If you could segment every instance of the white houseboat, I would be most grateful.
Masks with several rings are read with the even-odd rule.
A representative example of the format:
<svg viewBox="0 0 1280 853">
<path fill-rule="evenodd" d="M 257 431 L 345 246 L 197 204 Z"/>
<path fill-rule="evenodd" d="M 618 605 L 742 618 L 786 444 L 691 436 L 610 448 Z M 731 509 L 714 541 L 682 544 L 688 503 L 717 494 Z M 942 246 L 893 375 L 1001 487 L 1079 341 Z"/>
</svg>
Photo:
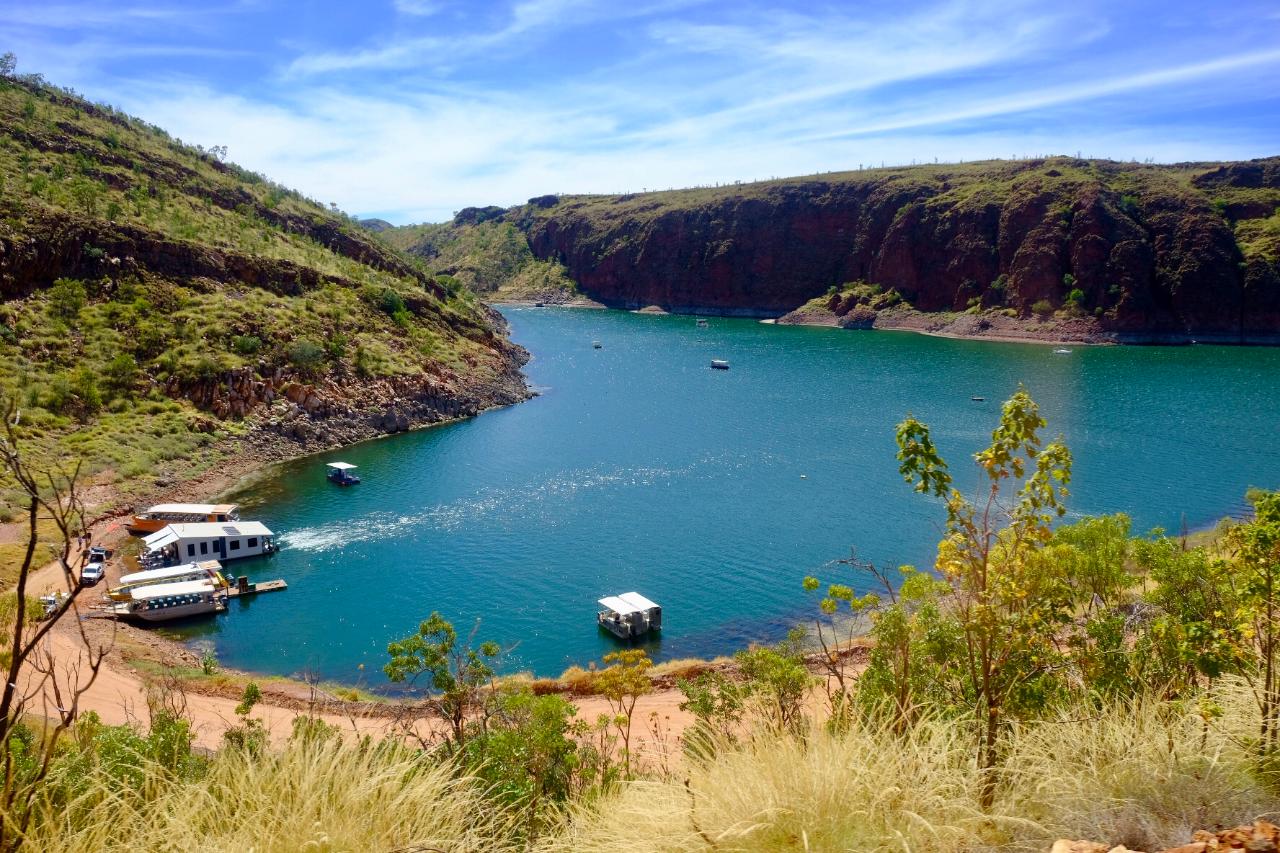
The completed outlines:
<svg viewBox="0 0 1280 853">
<path fill-rule="evenodd" d="M 163 621 L 225 611 L 227 595 L 225 588 L 216 586 L 210 579 L 148 585 L 134 589 L 131 600 L 115 603 L 110 610 L 117 616 L 135 618 L 152 622 Z"/>
<path fill-rule="evenodd" d="M 173 523 L 197 523 L 202 522 L 217 523 L 238 522 L 239 518 L 238 506 L 234 504 L 203 504 L 170 503 L 153 506 L 141 513 L 134 515 L 126 528 L 133 535 L 144 535 L 156 532 Z"/>
<path fill-rule="evenodd" d="M 176 565 L 181 562 L 192 562 L 213 559 L 224 561 L 273 553 L 277 549 L 272 531 L 260 522 L 252 521 L 227 524 L 205 523 L 172 524 L 157 532 L 144 537 L 145 551 L 141 562 L 149 569 Z"/>
<path fill-rule="evenodd" d="M 611 596 L 600 599 L 598 603 L 604 608 L 598 614 L 598 624 L 620 639 L 629 640 L 642 636 L 652 630 L 660 630 L 662 621 L 661 607 L 655 603 L 636 592 L 629 592 L 616 596 Z"/>
<path fill-rule="evenodd" d="M 229 584 L 221 573 L 221 564 L 215 560 L 208 561 L 187 563 L 171 567 L 148 570 L 126 574 L 121 577 L 118 585 L 108 590 L 107 597 L 115 601 L 128 601 L 133 599 L 135 591 L 151 585 L 176 583 L 185 581 L 208 580 L 213 582 L 215 586 L 224 587 Z"/>
</svg>

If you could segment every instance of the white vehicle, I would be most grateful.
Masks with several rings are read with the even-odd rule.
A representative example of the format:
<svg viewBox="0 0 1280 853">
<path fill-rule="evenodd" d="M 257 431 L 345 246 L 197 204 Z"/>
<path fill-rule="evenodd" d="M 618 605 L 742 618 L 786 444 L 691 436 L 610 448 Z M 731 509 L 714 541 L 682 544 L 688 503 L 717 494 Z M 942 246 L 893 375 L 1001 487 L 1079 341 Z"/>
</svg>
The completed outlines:
<svg viewBox="0 0 1280 853">
<path fill-rule="evenodd" d="M 104 564 L 100 562 L 92 562 L 87 564 L 82 568 L 81 575 L 81 584 L 85 586 L 93 586 L 103 579 L 105 572 Z"/>
</svg>

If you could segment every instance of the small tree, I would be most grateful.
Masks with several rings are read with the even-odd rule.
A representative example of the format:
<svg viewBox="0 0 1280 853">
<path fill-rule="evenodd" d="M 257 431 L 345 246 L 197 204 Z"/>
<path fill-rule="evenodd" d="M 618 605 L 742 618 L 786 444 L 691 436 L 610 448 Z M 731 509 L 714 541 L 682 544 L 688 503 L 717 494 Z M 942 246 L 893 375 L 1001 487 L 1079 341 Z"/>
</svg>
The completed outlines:
<svg viewBox="0 0 1280 853">
<path fill-rule="evenodd" d="M 977 763 L 983 774 L 981 805 L 988 810 L 994 802 L 1001 738 L 1010 710 L 1044 701 L 1042 677 L 1050 672 L 1056 653 L 1053 641 L 1059 626 L 1070 616 L 1060 580 L 1030 559 L 1051 537 L 1051 522 L 1065 513 L 1064 501 L 1071 472 L 1071 454 L 1060 440 L 1043 447 L 1039 434 L 1046 424 L 1026 390 L 1021 389 L 1005 403 L 990 446 L 973 457 L 987 480 L 986 492 L 972 502 L 954 488 L 948 467 L 933 444 L 928 427 L 910 416 L 896 428 L 901 474 L 918 492 L 946 499 L 945 537 L 939 542 L 936 569 L 949 588 L 948 606 L 962 653 L 946 668 L 955 680 L 956 696 L 969 704 L 978 722 Z M 1002 492 L 1021 484 L 1011 499 Z"/>
<path fill-rule="evenodd" d="M 611 704 L 615 712 L 612 722 L 623 742 L 624 770 L 626 778 L 631 778 L 631 739 L 634 710 L 640 697 L 652 691 L 652 684 L 647 674 L 653 663 L 644 651 L 639 648 L 608 653 L 603 659 L 609 666 L 600 672 L 596 679 L 597 688 Z"/>
<path fill-rule="evenodd" d="M 802 718 L 803 700 L 816 680 L 805 665 L 802 652 L 803 630 L 798 628 L 790 634 L 787 641 L 775 647 L 757 647 L 739 652 L 735 657 L 746 681 L 748 690 L 758 703 L 758 708 L 773 727 L 780 731 L 795 731 Z"/>
<path fill-rule="evenodd" d="M 1229 530 L 1226 543 L 1234 550 L 1234 566 L 1241 580 L 1243 618 L 1249 621 L 1257 655 L 1257 666 L 1249 671 L 1261 714 L 1260 751 L 1265 754 L 1275 750 L 1280 725 L 1280 675 L 1277 671 L 1277 652 L 1280 647 L 1280 492 L 1252 492 L 1248 497 L 1255 510 L 1254 520 Z"/>
<path fill-rule="evenodd" d="M 49 312 L 55 317 L 69 323 L 74 321 L 86 304 L 87 298 L 87 291 L 85 285 L 80 281 L 74 279 L 60 278 L 55 281 L 48 291 Z"/>
<path fill-rule="evenodd" d="M 74 571 L 81 558 L 72 541 L 85 530 L 83 503 L 78 488 L 79 465 L 72 466 L 69 472 L 36 469 L 23 458 L 10 404 L 3 406 L 5 431 L 0 441 L 0 470 L 25 498 L 25 542 L 15 584 L 15 601 L 4 651 L 5 678 L 0 690 L 0 851 L 12 851 L 21 847 L 32 816 L 31 804 L 49 772 L 61 734 L 72 727 L 78 715 L 80 701 L 96 679 L 110 645 L 91 642 L 78 616 L 78 598 L 83 589 Z M 62 591 L 50 614 L 42 619 L 33 619 L 28 594 L 32 573 L 51 557 L 60 570 Z M 50 631 L 70 613 L 77 649 L 74 656 L 56 660 L 47 641 Z M 50 554 L 40 543 L 38 523 L 42 516 L 51 520 L 57 532 L 57 543 Z M 32 737 L 21 721 L 27 714 L 48 719 L 43 736 Z"/>
<path fill-rule="evenodd" d="M 13 77 L 16 71 L 17 65 L 17 60 L 15 54 L 11 52 L 5 52 L 0 58 L 0 77 L 8 79 Z"/>
<path fill-rule="evenodd" d="M 491 685 L 494 674 L 491 663 L 502 651 L 496 642 L 487 641 L 474 648 L 471 644 L 479 624 L 478 620 L 466 644 L 460 647 L 454 626 L 437 612 L 433 612 L 428 619 L 420 624 L 417 632 L 386 647 L 391 660 L 384 667 L 384 672 L 392 682 L 411 682 L 424 675 L 429 676 L 431 687 L 439 692 L 441 709 L 450 724 L 454 743 L 460 749 L 465 746 L 467 714 L 482 705 L 480 694 L 485 685 Z"/>
</svg>

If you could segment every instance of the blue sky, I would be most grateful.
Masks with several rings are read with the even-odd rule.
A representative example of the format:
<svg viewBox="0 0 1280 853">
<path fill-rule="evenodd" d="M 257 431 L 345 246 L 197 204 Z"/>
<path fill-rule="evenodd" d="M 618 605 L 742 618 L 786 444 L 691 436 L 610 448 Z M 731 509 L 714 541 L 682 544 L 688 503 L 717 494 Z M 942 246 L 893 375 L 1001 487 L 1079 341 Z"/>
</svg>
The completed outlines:
<svg viewBox="0 0 1280 853">
<path fill-rule="evenodd" d="M 487 3 L 420 0 L 276 3 L 268 0 L 151 0 L 75 3 L 6 0 L 0 7 L 0 49 L 17 53 L 19 67 L 156 122 L 190 143 L 228 146 L 231 159 L 349 212 L 405 222 L 442 220 L 465 205 L 512 204 L 547 192 L 622 192 L 840 170 L 872 164 L 1067 153 L 1144 160 L 1236 159 L 1280 154 L 1280 4 L 1269 2 L 951 0 L 848 3 L 700 2 L 696 0 L 523 0 Z"/>
</svg>

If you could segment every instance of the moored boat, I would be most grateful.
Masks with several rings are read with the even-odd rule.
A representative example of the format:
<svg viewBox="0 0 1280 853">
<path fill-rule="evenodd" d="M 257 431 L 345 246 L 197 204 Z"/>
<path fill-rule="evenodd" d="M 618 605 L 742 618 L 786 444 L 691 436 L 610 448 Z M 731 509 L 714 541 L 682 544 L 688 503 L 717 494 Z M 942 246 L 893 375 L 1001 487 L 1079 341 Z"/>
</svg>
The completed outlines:
<svg viewBox="0 0 1280 853">
<path fill-rule="evenodd" d="M 344 462 L 333 462 L 327 464 L 328 471 L 326 476 L 329 481 L 342 486 L 354 485 L 361 482 L 360 477 L 352 472 L 358 466 Z"/>
<path fill-rule="evenodd" d="M 231 524 L 198 523 L 188 524 L 172 524 L 157 532 L 144 537 L 145 550 L 140 560 L 145 569 L 156 569 L 213 558 L 224 561 L 273 553 L 277 550 L 273 532 L 260 522 L 250 521 Z"/>
<path fill-rule="evenodd" d="M 598 625 L 620 639 L 625 640 L 635 639 L 651 631 L 661 629 L 662 615 L 660 606 L 636 592 L 628 592 L 617 596 L 610 596 L 600 599 L 598 603 L 604 608 L 598 614 Z"/>
<path fill-rule="evenodd" d="M 133 599 L 136 591 L 149 586 L 160 584 L 170 584 L 188 581 L 207 580 L 212 581 L 216 586 L 224 587 L 229 584 L 221 572 L 221 565 L 216 559 L 200 562 L 188 563 L 170 567 L 136 572 L 124 575 L 120 579 L 119 584 L 107 591 L 107 597 L 114 601 L 128 601 Z"/>
<path fill-rule="evenodd" d="M 239 520 L 238 506 L 234 504 L 208 504 L 168 503 L 153 506 L 141 513 L 134 515 L 126 526 L 129 533 L 136 535 L 143 535 L 156 532 L 173 523 L 220 523 L 235 522 Z"/>
<path fill-rule="evenodd" d="M 226 590 L 207 579 L 157 584 L 140 587 L 134 591 L 130 600 L 115 603 L 109 611 L 117 616 L 152 622 L 167 621 L 186 617 L 216 613 L 226 610 Z"/>
</svg>

